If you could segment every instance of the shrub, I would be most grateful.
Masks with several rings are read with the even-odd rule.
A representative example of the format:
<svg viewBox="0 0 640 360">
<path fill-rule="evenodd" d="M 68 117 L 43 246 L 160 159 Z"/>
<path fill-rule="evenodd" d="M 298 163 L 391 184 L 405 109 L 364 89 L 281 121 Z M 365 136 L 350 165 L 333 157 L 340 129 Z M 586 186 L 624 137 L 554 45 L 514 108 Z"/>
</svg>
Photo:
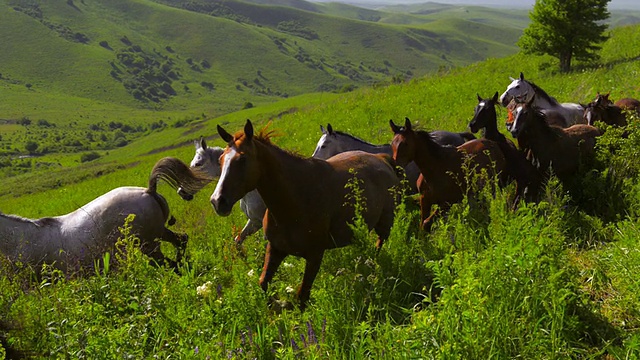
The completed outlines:
<svg viewBox="0 0 640 360">
<path fill-rule="evenodd" d="M 83 163 L 92 161 L 101 157 L 102 156 L 98 153 L 94 151 L 94 152 L 85 153 L 81 155 L 80 161 Z"/>
</svg>

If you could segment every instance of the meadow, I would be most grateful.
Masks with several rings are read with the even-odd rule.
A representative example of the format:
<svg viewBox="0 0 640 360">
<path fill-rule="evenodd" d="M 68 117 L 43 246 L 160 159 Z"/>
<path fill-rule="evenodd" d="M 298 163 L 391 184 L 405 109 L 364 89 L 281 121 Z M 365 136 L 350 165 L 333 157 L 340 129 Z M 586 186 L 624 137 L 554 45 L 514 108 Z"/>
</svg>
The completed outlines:
<svg viewBox="0 0 640 360">
<path fill-rule="evenodd" d="M 92 273 L 67 274 L 45 267 L 40 278 L 18 264 L 1 263 L 0 288 L 0 352 L 37 358 L 377 358 L 483 358 L 583 358 L 634 359 L 640 357 L 640 245 L 640 184 L 639 180 L 640 120 L 634 119 L 628 127 L 629 135 L 622 138 L 622 129 L 609 129 L 599 142 L 597 166 L 569 190 L 551 180 L 540 203 L 520 205 L 515 212 L 506 205 L 514 187 L 460 203 L 428 233 L 417 231 L 418 211 L 412 201 L 398 207 L 392 235 L 377 255 L 374 236 L 354 222 L 354 245 L 327 252 L 305 312 L 268 307 L 269 298 L 294 302 L 294 292 L 300 281 L 305 262 L 291 256 L 285 260 L 266 294 L 257 286 L 266 244 L 260 232 L 249 238 L 239 250 L 233 243 L 233 236 L 245 224 L 244 216 L 237 207 L 228 219 L 216 215 L 209 202 L 213 183 L 186 203 L 167 184 L 159 187 L 178 220 L 173 229 L 190 235 L 186 258 L 178 274 L 167 268 L 152 266 L 135 248 L 135 237 L 127 233 L 124 223 L 122 241 L 128 252 L 107 255 L 119 264 Z M 515 55 L 442 71 L 404 83 L 364 88 L 345 94 L 310 94 L 206 119 L 193 110 L 188 122 L 150 132 L 124 146 L 104 152 L 99 160 L 53 171 L 36 171 L 5 178 L 0 196 L 1 211 L 33 218 L 67 213 L 114 187 L 129 185 L 145 186 L 153 163 L 165 156 L 175 156 L 188 163 L 193 155 L 192 141 L 204 135 L 211 145 L 225 145 L 215 136 L 218 123 L 230 131 L 239 130 L 247 118 L 276 132 L 275 144 L 300 154 L 310 156 L 324 124 L 375 143 L 390 142 L 389 118 L 399 122 L 406 116 L 426 129 L 465 130 L 477 102 L 476 92 L 485 98 L 503 90 L 520 72 L 561 101 L 589 102 L 597 92 L 610 92 L 613 99 L 628 97 L 640 98 L 640 26 L 617 28 L 603 48 L 600 64 L 582 64 L 571 74 L 557 74 L 550 58 Z"/>
</svg>

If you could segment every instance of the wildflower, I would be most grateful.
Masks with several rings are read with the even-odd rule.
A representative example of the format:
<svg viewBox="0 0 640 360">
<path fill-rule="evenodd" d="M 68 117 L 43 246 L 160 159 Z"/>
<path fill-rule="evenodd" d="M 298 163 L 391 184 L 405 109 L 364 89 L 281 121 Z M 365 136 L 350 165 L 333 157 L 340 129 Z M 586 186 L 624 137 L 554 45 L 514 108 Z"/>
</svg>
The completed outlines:
<svg viewBox="0 0 640 360">
<path fill-rule="evenodd" d="M 250 277 L 253 277 L 254 275 L 254 270 L 252 269 L 246 274 Z"/>
<path fill-rule="evenodd" d="M 291 268 L 295 266 L 291 263 L 285 262 L 281 265 L 285 268 Z"/>
<path fill-rule="evenodd" d="M 207 281 L 202 285 L 197 287 L 196 291 L 198 296 L 204 297 L 208 297 L 210 294 L 213 287 L 213 283 L 211 281 Z"/>
<path fill-rule="evenodd" d="M 285 290 L 286 292 L 290 294 L 295 292 L 295 289 L 293 287 L 289 286 L 287 286 Z"/>
</svg>

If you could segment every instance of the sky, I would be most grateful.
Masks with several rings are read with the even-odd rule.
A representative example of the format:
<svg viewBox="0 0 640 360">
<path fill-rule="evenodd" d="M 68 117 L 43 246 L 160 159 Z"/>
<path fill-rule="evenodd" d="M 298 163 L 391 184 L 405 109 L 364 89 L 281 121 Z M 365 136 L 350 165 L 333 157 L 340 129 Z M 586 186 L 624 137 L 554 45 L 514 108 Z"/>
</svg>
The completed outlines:
<svg viewBox="0 0 640 360">
<path fill-rule="evenodd" d="M 314 1 L 318 1 L 327 2 L 331 1 L 348 3 L 353 4 L 362 4 L 366 3 L 373 4 L 382 4 L 386 5 L 399 4 L 406 4 L 432 2 L 447 4 L 454 4 L 459 5 L 463 4 L 489 6 L 497 6 L 511 8 L 531 8 L 535 2 L 535 0 L 457 0 L 311 0 Z M 640 10 L 640 0 L 611 0 L 609 4 L 609 10 L 622 9 L 627 9 Z"/>
</svg>

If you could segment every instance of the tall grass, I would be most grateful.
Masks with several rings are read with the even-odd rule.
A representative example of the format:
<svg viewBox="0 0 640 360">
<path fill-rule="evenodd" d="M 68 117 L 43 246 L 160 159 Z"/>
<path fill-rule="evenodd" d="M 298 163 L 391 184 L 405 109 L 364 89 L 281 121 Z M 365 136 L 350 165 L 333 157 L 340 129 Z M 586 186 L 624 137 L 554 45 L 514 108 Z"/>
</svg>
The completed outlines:
<svg viewBox="0 0 640 360">
<path fill-rule="evenodd" d="M 630 135 L 621 137 L 622 130 L 608 129 L 598 143 L 598 165 L 573 188 L 565 188 L 551 179 L 539 204 L 520 204 L 515 212 L 507 205 L 513 194 L 513 186 L 492 193 L 489 187 L 452 208 L 446 216 L 438 219 L 431 233 L 418 232 L 419 213 L 414 198 L 399 204 L 392 234 L 378 253 L 375 249 L 375 235 L 354 220 L 355 245 L 327 252 L 305 312 L 287 309 L 302 278 L 304 260 L 287 257 L 265 294 L 258 285 L 265 245 L 261 232 L 249 238 L 239 250 L 233 243 L 233 234 L 246 220 L 236 208 L 228 219 L 216 216 L 207 200 L 214 187 L 210 184 L 190 202 L 182 202 L 166 184 L 159 187 L 178 220 L 174 230 L 189 233 L 187 257 L 178 274 L 167 268 L 152 266 L 135 246 L 136 238 L 125 231 L 121 240 L 128 250 L 118 265 L 89 274 L 65 274 L 47 267 L 38 278 L 28 269 L 0 261 L 0 352 L 20 352 L 35 358 L 347 358 L 637 358 L 640 353 L 639 314 L 640 240 L 640 165 L 634 160 L 640 147 L 640 121 L 635 118 L 626 129 Z M 319 135 L 318 125 L 330 122 L 334 127 L 379 144 L 391 140 L 388 119 L 408 116 L 429 129 L 463 130 L 475 104 L 475 92 L 488 96 L 506 86 L 506 76 L 522 72 L 562 101 L 581 98 L 621 77 L 633 63 L 605 52 L 609 67 L 559 76 L 544 70 L 545 58 L 529 59 L 521 55 L 454 70 L 406 84 L 358 91 L 347 95 L 315 99 L 311 105 L 290 98 L 282 107 L 256 108 L 197 124 L 193 133 L 177 128 L 152 134 L 135 145 L 111 154 L 109 160 L 130 164 L 127 168 L 39 193 L 1 198 L 2 210 L 36 218 L 70 211 L 117 185 L 145 185 L 150 168 L 159 157 L 171 154 L 187 161 L 194 151 L 189 141 L 199 134 L 212 135 L 220 122 L 231 131 L 249 117 L 282 133 L 274 141 L 285 148 L 309 155 Z M 623 79 L 615 85 L 620 95 L 637 96 L 637 89 Z M 178 145 L 156 154 L 157 144 Z M 26 177 L 12 186 L 30 187 Z M 626 78 L 634 82 L 638 75 L 631 72 Z M 108 256 L 118 260 L 118 252 Z"/>
</svg>

